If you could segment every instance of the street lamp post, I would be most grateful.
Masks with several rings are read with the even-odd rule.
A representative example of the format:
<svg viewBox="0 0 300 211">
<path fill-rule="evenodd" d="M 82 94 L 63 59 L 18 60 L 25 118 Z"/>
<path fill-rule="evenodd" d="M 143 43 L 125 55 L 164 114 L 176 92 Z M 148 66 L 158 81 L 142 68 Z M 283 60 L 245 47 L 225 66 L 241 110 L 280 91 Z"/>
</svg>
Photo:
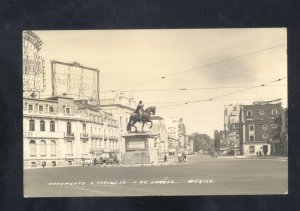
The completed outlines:
<svg viewBox="0 0 300 211">
<path fill-rule="evenodd" d="M 234 147 L 234 158 L 236 158 L 236 150 L 237 144 L 235 144 Z"/>
</svg>

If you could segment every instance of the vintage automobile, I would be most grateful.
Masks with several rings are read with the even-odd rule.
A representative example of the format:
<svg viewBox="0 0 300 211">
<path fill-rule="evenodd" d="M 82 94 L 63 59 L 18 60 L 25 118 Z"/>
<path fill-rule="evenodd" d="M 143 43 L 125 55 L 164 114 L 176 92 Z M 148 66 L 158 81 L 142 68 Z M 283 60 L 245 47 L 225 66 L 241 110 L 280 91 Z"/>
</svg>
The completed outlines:
<svg viewBox="0 0 300 211">
<path fill-rule="evenodd" d="M 93 165 L 93 159 L 91 158 L 84 158 L 82 164 L 82 166 L 89 166 Z"/>
</svg>

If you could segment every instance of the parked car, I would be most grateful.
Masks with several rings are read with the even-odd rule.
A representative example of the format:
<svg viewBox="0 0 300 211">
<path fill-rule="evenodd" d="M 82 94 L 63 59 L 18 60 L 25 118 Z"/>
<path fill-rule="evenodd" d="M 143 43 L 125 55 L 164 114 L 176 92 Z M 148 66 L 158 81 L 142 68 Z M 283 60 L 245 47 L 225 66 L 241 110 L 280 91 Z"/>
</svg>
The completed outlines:
<svg viewBox="0 0 300 211">
<path fill-rule="evenodd" d="M 89 158 L 84 158 L 82 165 L 83 166 L 89 166 L 93 164 L 93 159 Z"/>
</svg>

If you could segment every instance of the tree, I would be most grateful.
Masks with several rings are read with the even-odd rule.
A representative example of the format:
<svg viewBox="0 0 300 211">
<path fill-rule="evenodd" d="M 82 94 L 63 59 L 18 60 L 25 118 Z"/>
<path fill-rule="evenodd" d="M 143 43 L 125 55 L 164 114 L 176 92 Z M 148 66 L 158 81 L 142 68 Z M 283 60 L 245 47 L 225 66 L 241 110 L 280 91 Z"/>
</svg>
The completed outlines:
<svg viewBox="0 0 300 211">
<path fill-rule="evenodd" d="M 194 134 L 190 136 L 190 139 L 194 141 L 194 151 L 199 152 L 201 150 L 205 151 L 209 151 L 209 153 L 212 149 L 212 141 L 210 137 L 206 134 L 204 134 L 194 133 Z"/>
<path fill-rule="evenodd" d="M 220 148 L 220 141 L 221 137 L 220 139 L 220 134 L 218 130 L 215 130 L 214 135 L 214 146 L 216 151 L 217 149 L 217 152 Z"/>
</svg>

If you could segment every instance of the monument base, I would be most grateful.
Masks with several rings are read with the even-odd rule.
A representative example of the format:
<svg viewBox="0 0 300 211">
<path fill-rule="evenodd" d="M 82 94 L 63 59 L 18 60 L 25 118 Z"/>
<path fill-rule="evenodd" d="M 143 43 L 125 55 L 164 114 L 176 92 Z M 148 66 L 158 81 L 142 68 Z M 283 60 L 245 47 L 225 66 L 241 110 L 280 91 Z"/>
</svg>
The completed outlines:
<svg viewBox="0 0 300 211">
<path fill-rule="evenodd" d="M 130 133 L 123 136 L 125 140 L 125 152 L 123 157 L 122 164 L 128 165 L 135 164 L 145 164 L 158 163 L 158 149 L 156 146 L 156 142 L 157 136 L 156 134 L 144 133 Z"/>
</svg>

